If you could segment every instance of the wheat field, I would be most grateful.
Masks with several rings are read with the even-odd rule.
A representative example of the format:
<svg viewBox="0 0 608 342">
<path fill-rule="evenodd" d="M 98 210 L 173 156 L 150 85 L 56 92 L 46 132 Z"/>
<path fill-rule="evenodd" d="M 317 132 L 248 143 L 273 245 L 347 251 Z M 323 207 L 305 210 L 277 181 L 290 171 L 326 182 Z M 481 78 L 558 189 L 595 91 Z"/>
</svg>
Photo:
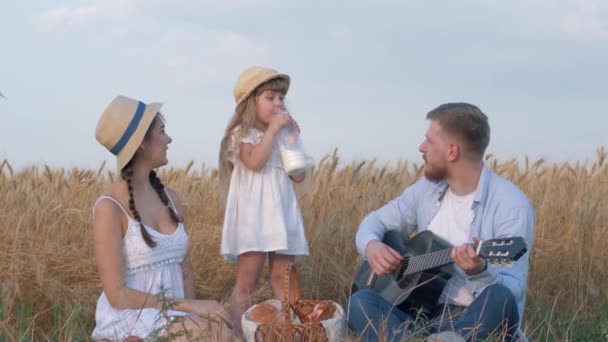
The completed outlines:
<svg viewBox="0 0 608 342">
<path fill-rule="evenodd" d="M 57 169 L 39 165 L 15 171 L 6 159 L 0 166 L 0 340 L 85 340 L 93 328 L 95 304 L 101 290 L 92 250 L 92 204 L 116 175 L 103 164 L 97 170 Z M 598 148 L 595 160 L 559 164 L 527 159 L 499 161 L 488 155 L 485 162 L 492 170 L 515 183 L 529 196 L 537 214 L 535 244 L 532 252 L 523 329 L 534 341 L 603 341 L 608 333 L 608 166 L 606 149 Z M 383 164 L 372 161 L 342 162 L 335 151 L 315 165 L 312 191 L 300 200 L 312 255 L 298 260 L 303 297 L 328 298 L 343 304 L 347 299 L 352 279 L 360 262 L 354 244 L 354 236 L 359 223 L 365 215 L 399 194 L 423 174 L 421 165 L 405 161 Z M 160 170 L 161 180 L 180 194 L 185 207 L 186 227 L 190 235 L 198 296 L 222 300 L 227 296 L 235 279 L 235 266 L 220 259 L 219 248 L 223 215 L 217 191 L 217 170 L 204 167 L 196 170 L 191 162 L 185 169 L 164 168 Z M 271 295 L 267 285 L 262 284 L 262 297 Z"/>
</svg>

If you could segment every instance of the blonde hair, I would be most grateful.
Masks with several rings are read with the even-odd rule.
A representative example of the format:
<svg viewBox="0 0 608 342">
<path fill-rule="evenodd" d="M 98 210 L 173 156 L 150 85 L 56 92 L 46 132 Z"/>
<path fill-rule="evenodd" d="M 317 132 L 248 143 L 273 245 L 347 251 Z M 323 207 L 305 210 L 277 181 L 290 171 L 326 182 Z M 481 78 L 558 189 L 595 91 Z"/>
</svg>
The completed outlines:
<svg viewBox="0 0 608 342">
<path fill-rule="evenodd" d="M 230 120 L 220 144 L 218 173 L 220 185 L 220 197 L 224 203 L 226 198 L 230 182 L 230 179 L 236 163 L 239 159 L 240 146 L 239 141 L 248 134 L 256 121 L 256 101 L 257 97 L 267 90 L 280 92 L 285 96 L 289 85 L 288 81 L 282 78 L 275 78 L 259 85 L 244 101 L 237 105 L 234 114 Z M 231 162 L 231 153 L 233 153 L 235 163 Z M 235 140 L 233 149 L 230 148 Z M 238 133 L 234 131 L 239 127 Z"/>
</svg>

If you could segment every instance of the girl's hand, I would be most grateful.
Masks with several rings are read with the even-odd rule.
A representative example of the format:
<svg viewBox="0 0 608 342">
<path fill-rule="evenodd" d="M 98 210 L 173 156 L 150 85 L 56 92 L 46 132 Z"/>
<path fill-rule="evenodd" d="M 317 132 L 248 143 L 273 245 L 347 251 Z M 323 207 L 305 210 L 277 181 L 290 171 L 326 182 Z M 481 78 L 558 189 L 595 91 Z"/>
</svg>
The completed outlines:
<svg viewBox="0 0 608 342">
<path fill-rule="evenodd" d="M 294 121 L 289 114 L 275 114 L 271 119 L 268 128 L 269 131 L 276 134 L 280 129 L 289 123 L 293 121 Z"/>
<path fill-rule="evenodd" d="M 289 176 L 292 181 L 296 183 L 300 183 L 305 180 L 306 173 L 301 173 L 303 174 L 291 175 Z"/>
<path fill-rule="evenodd" d="M 292 119 L 294 118 L 290 116 L 290 121 L 293 126 L 298 130 L 298 133 L 301 133 L 301 129 L 299 125 L 295 119 Z"/>
</svg>

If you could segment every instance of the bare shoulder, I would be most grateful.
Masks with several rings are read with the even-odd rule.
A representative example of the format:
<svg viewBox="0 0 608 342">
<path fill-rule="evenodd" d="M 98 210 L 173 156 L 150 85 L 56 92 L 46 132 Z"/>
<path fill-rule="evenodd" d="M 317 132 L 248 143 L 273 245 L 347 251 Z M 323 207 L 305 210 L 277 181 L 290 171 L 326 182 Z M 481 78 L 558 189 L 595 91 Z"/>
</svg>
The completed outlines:
<svg viewBox="0 0 608 342">
<path fill-rule="evenodd" d="M 120 221 L 121 209 L 117 205 L 117 204 L 107 198 L 106 200 L 100 200 L 96 205 L 94 210 L 95 212 L 94 218 L 94 222 L 95 226 L 102 224 L 106 222 L 116 221 Z"/>
<path fill-rule="evenodd" d="M 94 209 L 94 226 L 116 226 L 121 227 L 124 214 L 121 208 L 113 201 L 108 199 L 98 201 Z M 125 209 L 124 203 L 128 203 L 128 193 L 126 188 L 126 184 L 122 184 L 121 180 L 119 180 L 110 185 L 102 195 L 110 197 L 119 202 Z M 125 200 L 125 196 L 127 196 L 127 200 Z"/>
<path fill-rule="evenodd" d="M 93 227 L 96 236 L 100 234 L 106 235 L 108 234 L 115 235 L 122 235 L 122 216 L 124 216 L 121 210 L 115 202 L 109 199 L 105 199 L 98 202 L 94 209 L 94 214 Z"/>
</svg>

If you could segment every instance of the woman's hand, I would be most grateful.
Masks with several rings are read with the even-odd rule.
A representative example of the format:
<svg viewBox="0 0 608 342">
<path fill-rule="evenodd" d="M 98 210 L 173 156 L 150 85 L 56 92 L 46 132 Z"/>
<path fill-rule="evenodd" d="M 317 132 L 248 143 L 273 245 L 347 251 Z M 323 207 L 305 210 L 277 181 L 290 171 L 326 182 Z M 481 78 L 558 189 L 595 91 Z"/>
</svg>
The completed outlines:
<svg viewBox="0 0 608 342">
<path fill-rule="evenodd" d="M 223 305 L 218 302 L 214 300 L 187 300 L 191 312 L 197 315 L 202 317 L 219 318 L 226 322 L 229 322 L 228 315 L 226 310 Z"/>
</svg>

